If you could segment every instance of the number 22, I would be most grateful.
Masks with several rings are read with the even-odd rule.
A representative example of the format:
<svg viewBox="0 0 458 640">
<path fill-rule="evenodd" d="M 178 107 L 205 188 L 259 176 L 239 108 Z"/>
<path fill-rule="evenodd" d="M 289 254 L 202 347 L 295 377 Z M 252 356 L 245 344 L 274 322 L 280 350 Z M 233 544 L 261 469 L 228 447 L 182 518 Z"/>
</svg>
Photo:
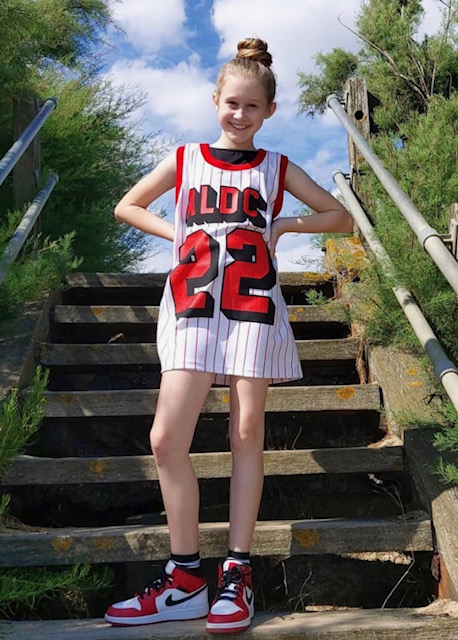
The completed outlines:
<svg viewBox="0 0 458 640">
<path fill-rule="evenodd" d="M 229 319 L 255 322 L 273 325 L 275 314 L 275 306 L 271 298 L 262 295 L 250 294 L 249 289 L 269 290 L 276 284 L 276 275 L 267 246 L 260 233 L 244 228 L 237 228 L 227 235 L 227 250 L 234 260 L 224 268 L 221 298 L 221 311 Z M 208 285 L 218 276 L 218 262 L 220 247 L 217 241 L 201 229 L 188 236 L 179 251 L 179 263 L 171 273 L 170 280 L 177 318 L 184 317 L 213 317 L 215 300 L 208 291 L 195 292 L 198 288 Z"/>
</svg>

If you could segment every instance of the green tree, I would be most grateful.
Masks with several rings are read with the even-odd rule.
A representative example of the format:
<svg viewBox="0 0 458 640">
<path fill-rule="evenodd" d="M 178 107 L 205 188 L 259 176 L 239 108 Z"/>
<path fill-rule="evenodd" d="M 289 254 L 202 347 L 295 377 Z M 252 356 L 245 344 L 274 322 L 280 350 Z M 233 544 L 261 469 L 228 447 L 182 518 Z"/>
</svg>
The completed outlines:
<svg viewBox="0 0 458 640">
<path fill-rule="evenodd" d="M 162 146 L 154 135 L 144 135 L 135 124 L 135 112 L 142 105 L 143 95 L 133 96 L 102 77 L 99 71 L 98 62 L 104 51 L 102 44 L 104 30 L 112 23 L 109 0 L 4 0 L 0 6 L 0 24 L 8 26 L 0 30 L 0 80 L 4 89 L 0 98 L 0 153 L 12 144 L 12 100 L 57 96 L 58 108 L 42 130 L 42 185 L 50 172 L 58 173 L 60 180 L 41 216 L 42 239 L 54 244 L 61 236 L 72 237 L 73 250 L 80 261 L 80 268 L 87 270 L 123 270 L 129 268 L 147 252 L 154 251 L 154 246 L 144 235 L 118 224 L 112 214 L 114 206 L 125 191 L 153 166 L 161 154 Z M 0 191 L 0 207 L 4 210 L 14 210 L 11 177 Z M 0 238 L 8 225 L 6 216 L 0 223 Z M 13 282 L 9 289 L 17 293 L 22 287 Z M 25 252 L 25 259 L 30 262 L 32 254 Z"/>
<path fill-rule="evenodd" d="M 39 76 L 43 67 L 57 61 L 67 66 L 73 66 L 89 53 L 93 45 L 100 42 L 101 34 L 111 21 L 110 9 L 107 0 L 32 0 L 3 0 L 0 4 L 0 77 L 2 81 L 2 102 L 21 95 L 34 95 L 34 79 Z"/>
<path fill-rule="evenodd" d="M 321 74 L 306 74 L 299 71 L 299 86 L 303 88 L 300 98 L 300 110 L 308 115 L 313 116 L 323 113 L 326 107 L 326 99 L 329 94 L 334 93 L 342 94 L 343 85 L 347 79 L 355 73 L 358 65 L 358 57 L 357 55 L 339 48 L 335 48 L 328 54 L 318 53 L 314 58 L 317 65 L 321 69 Z"/>
<path fill-rule="evenodd" d="M 427 221 L 441 233 L 448 232 L 448 211 L 458 192 L 458 164 L 456 152 L 458 136 L 458 40 L 456 27 L 458 23 L 458 0 L 438 0 L 438 9 L 442 14 L 442 23 L 437 33 L 419 38 L 418 33 L 423 13 L 421 0 L 369 0 L 362 5 L 357 21 L 357 34 L 363 44 L 355 62 L 348 66 L 349 54 L 336 50 L 318 57 L 319 73 L 314 76 L 299 76 L 301 109 L 311 116 L 323 110 L 327 93 L 342 91 L 345 80 L 355 74 L 365 77 L 369 92 L 380 101 L 372 116 L 378 128 L 371 140 L 373 148 L 401 186 L 410 196 Z M 413 292 L 425 315 L 452 359 L 458 362 L 458 303 L 455 294 L 430 258 L 420 246 L 414 234 L 368 166 L 361 178 L 361 196 L 363 201 L 371 204 L 369 212 L 377 232 L 393 261 L 398 282 Z M 376 342 L 401 344 L 420 353 L 420 348 L 391 291 L 391 284 L 375 269 L 368 273 L 363 283 L 363 294 L 373 310 L 367 329 L 368 337 Z M 444 397 L 444 412 L 451 428 L 437 435 L 437 443 L 440 449 L 458 450 L 458 416 Z M 445 481 L 457 481 L 458 467 L 453 472 L 444 463 L 440 471 Z M 336 86 L 329 88 L 329 78 L 335 78 Z M 434 392 L 440 396 L 443 392 L 438 383 Z"/>
<path fill-rule="evenodd" d="M 42 233 L 52 238 L 71 232 L 75 233 L 73 244 L 74 251 L 83 261 L 81 269 L 89 271 L 122 271 L 137 261 L 151 245 L 151 241 L 142 233 L 119 224 L 112 215 L 114 207 L 121 197 L 157 160 L 163 150 L 160 139 L 140 133 L 134 123 L 135 113 L 144 100 L 142 96 L 131 95 L 91 72 L 84 78 L 66 79 L 54 70 L 48 70 L 43 78 L 41 91 L 58 97 L 59 110 L 47 123 L 42 135 L 42 152 L 44 169 L 56 171 L 61 177 L 42 215 Z"/>
<path fill-rule="evenodd" d="M 319 74 L 299 74 L 299 85 L 302 89 L 299 100 L 301 110 L 311 115 L 323 112 L 328 93 L 342 91 L 345 80 L 355 74 L 365 77 L 370 92 L 382 102 L 375 115 L 377 124 L 385 130 L 397 131 L 410 111 L 425 112 L 433 95 L 449 97 L 458 85 L 458 56 L 456 28 L 458 17 L 458 3 L 454 0 L 439 0 L 442 6 L 442 27 L 437 34 L 419 39 L 417 35 L 423 13 L 421 0 L 371 0 L 363 4 L 358 17 L 356 34 L 362 43 L 362 47 L 358 55 L 336 49 L 326 54 L 321 53 L 316 56 Z"/>
</svg>

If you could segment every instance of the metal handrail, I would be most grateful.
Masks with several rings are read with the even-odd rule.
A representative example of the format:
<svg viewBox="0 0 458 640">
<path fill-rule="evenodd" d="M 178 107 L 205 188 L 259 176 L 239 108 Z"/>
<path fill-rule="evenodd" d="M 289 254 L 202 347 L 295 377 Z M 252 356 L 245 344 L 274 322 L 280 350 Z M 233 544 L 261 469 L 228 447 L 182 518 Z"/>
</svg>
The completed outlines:
<svg viewBox="0 0 458 640">
<path fill-rule="evenodd" d="M 2 284 L 10 268 L 24 244 L 49 197 L 59 179 L 57 174 L 51 174 L 48 179 L 44 188 L 40 190 L 27 210 L 3 253 L 0 258 L 0 285 Z M 0 187 L 39 132 L 46 121 L 57 106 L 57 98 L 48 98 L 37 115 L 26 128 L 2 159 L 0 163 Z"/>
<path fill-rule="evenodd" d="M 370 147 L 365 139 L 354 124 L 342 106 L 339 99 L 334 93 L 327 97 L 327 104 L 333 111 L 378 178 L 393 201 L 397 206 L 401 213 L 417 236 L 420 243 L 431 257 L 458 296 L 458 263 L 443 242 L 438 232 L 432 227 L 428 223 L 408 196 L 400 187 L 391 174 L 383 165 L 380 160 Z"/>
<path fill-rule="evenodd" d="M 415 301 L 411 292 L 403 287 L 394 285 L 393 291 L 416 335 L 433 364 L 436 374 L 455 408 L 458 412 L 458 369 L 448 357 L 421 310 Z M 342 171 L 336 171 L 333 176 L 352 215 L 379 263 L 380 263 L 385 274 L 396 281 L 394 267 L 388 254 L 375 234 L 372 226 L 366 214 L 351 188 L 347 183 L 345 176 Z"/>
<path fill-rule="evenodd" d="M 0 286 L 6 276 L 9 269 L 14 262 L 18 254 L 25 242 L 49 197 L 58 181 L 58 174 L 51 174 L 49 177 L 45 186 L 37 195 L 27 210 L 0 259 Z"/>
<path fill-rule="evenodd" d="M 55 109 L 57 105 L 57 99 L 53 97 L 47 99 L 44 103 L 41 109 L 37 115 L 27 127 L 18 139 L 14 143 L 5 155 L 0 162 L 0 187 L 11 171 L 17 163 L 51 114 Z"/>
</svg>

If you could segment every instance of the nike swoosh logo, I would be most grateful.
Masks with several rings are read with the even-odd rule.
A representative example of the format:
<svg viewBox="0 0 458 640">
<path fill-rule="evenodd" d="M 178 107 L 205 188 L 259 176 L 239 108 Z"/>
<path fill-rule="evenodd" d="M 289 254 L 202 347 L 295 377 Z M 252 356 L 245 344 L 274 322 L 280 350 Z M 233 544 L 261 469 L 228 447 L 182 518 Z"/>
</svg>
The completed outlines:
<svg viewBox="0 0 458 640">
<path fill-rule="evenodd" d="M 185 602 L 188 601 L 196 596 L 207 588 L 207 585 L 204 585 L 202 588 L 188 596 L 184 598 L 178 600 L 174 600 L 171 595 L 168 596 L 165 602 L 166 607 L 167 606 L 172 606 L 180 604 Z"/>
</svg>

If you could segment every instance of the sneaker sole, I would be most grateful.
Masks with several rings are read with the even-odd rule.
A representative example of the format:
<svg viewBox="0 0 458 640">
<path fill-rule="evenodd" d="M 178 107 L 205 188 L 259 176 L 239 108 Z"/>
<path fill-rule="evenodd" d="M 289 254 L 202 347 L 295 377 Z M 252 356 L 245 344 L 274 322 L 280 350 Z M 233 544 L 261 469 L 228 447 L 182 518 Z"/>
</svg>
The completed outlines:
<svg viewBox="0 0 458 640">
<path fill-rule="evenodd" d="M 210 633 L 225 633 L 240 632 L 246 630 L 250 625 L 252 620 L 249 618 L 235 623 L 231 622 L 225 623 L 212 623 L 207 622 L 206 631 Z"/>
<path fill-rule="evenodd" d="M 113 626 L 137 626 L 157 623 L 162 622 L 182 620 L 189 620 L 203 618 L 208 615 L 209 609 L 200 607 L 201 608 L 189 609 L 181 612 L 179 611 L 171 612 L 167 611 L 146 616 L 136 617 L 119 617 L 106 614 L 104 619 Z"/>
</svg>

